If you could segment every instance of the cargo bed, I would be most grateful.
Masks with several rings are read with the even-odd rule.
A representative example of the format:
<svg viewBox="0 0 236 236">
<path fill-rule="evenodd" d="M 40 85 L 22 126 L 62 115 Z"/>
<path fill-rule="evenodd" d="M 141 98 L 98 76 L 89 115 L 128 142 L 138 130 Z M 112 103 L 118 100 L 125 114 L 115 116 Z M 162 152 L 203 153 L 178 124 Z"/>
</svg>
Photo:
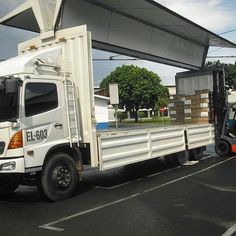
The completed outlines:
<svg viewBox="0 0 236 236">
<path fill-rule="evenodd" d="M 113 129 L 97 133 L 98 148 L 99 156 L 100 170 L 104 170 L 113 168 L 137 162 L 159 157 L 192 149 L 205 146 L 214 143 L 214 125 L 210 124 L 206 124 L 202 125 L 183 125 L 155 127 L 151 125 L 130 127 L 128 130 L 123 128 L 117 130 Z"/>
</svg>

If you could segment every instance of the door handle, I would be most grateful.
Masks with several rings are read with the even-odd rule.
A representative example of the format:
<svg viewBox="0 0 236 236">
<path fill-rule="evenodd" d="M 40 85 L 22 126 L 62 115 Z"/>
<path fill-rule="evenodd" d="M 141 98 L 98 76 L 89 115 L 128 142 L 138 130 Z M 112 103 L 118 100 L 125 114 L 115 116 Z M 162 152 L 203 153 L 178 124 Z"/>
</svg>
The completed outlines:
<svg viewBox="0 0 236 236">
<path fill-rule="evenodd" d="M 63 125 L 61 123 L 57 123 L 53 126 L 56 128 L 58 128 L 62 129 Z"/>
</svg>

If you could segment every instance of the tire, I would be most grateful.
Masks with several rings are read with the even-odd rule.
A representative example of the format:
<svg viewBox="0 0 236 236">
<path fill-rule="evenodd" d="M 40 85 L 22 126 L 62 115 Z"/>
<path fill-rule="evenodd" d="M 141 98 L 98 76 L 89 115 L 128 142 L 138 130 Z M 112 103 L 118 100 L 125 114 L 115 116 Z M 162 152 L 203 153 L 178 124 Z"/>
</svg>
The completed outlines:
<svg viewBox="0 0 236 236">
<path fill-rule="evenodd" d="M 219 142 L 215 144 L 215 151 L 218 155 L 224 157 L 222 156 L 227 156 L 230 152 L 230 146 L 227 141 L 223 140 L 220 140 Z"/>
<path fill-rule="evenodd" d="M 181 151 L 183 152 L 176 153 L 176 156 L 177 162 L 179 165 L 183 165 L 185 162 L 189 160 L 189 155 L 188 151 Z"/>
<path fill-rule="evenodd" d="M 65 153 L 56 153 L 49 157 L 49 158 L 44 165 L 41 176 L 38 181 L 40 181 L 38 184 L 39 191 L 50 200 L 55 202 L 64 200 L 70 198 L 75 192 L 77 185 L 78 175 L 75 162 L 72 157 Z"/>
<path fill-rule="evenodd" d="M 42 176 L 42 172 L 38 172 L 36 175 L 36 182 L 38 190 L 41 196 L 47 200 L 48 200 L 48 199 L 44 192 L 42 185 L 42 178 L 41 180 Z"/>
<path fill-rule="evenodd" d="M 166 161 L 170 166 L 174 166 L 178 165 L 178 160 L 177 162 L 176 158 L 174 154 L 170 154 L 165 156 Z"/>
<path fill-rule="evenodd" d="M 190 150 L 190 159 L 196 161 L 198 161 L 202 159 L 203 157 L 203 153 L 204 149 L 200 147 L 201 148 L 197 148 Z"/>
<path fill-rule="evenodd" d="M 10 180 L 7 178 L 0 178 L 0 196 L 6 195 L 10 195 L 11 194 L 17 189 L 19 185 L 18 181 L 14 182 L 12 181 L 14 180 Z"/>
<path fill-rule="evenodd" d="M 172 166 L 181 165 L 185 163 L 185 162 L 189 160 L 189 156 L 187 152 L 188 151 L 183 151 L 181 152 L 180 152 L 168 155 L 165 157 L 167 161 L 167 163 L 168 163 Z"/>
</svg>

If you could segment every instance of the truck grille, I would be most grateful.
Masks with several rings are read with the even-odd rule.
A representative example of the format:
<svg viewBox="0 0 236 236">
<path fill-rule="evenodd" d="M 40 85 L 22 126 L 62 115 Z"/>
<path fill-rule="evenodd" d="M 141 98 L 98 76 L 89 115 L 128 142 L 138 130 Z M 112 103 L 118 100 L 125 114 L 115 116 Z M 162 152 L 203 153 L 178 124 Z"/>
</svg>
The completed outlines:
<svg viewBox="0 0 236 236">
<path fill-rule="evenodd" d="M 3 154 L 5 146 L 5 142 L 0 142 L 0 155 Z"/>
</svg>

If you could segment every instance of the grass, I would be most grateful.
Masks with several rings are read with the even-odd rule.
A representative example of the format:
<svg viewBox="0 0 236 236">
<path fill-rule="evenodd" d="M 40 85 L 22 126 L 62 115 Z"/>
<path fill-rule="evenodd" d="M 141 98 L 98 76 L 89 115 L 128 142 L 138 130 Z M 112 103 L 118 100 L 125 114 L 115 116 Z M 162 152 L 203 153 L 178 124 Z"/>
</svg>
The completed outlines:
<svg viewBox="0 0 236 236">
<path fill-rule="evenodd" d="M 139 119 L 138 124 L 169 124 L 171 123 L 170 118 L 171 117 L 157 117 L 153 118 L 145 118 Z M 122 122 L 122 123 L 127 124 L 137 124 L 134 119 L 127 119 L 123 121 Z"/>
</svg>

